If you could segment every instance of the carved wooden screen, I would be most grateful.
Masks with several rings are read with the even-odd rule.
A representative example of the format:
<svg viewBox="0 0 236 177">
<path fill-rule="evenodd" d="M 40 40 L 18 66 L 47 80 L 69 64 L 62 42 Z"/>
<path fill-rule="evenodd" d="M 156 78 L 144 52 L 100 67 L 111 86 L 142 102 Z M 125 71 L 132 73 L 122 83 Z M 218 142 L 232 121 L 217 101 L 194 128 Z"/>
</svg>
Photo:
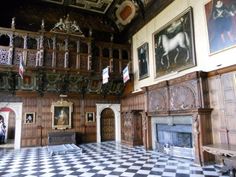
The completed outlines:
<svg viewBox="0 0 236 177">
<path fill-rule="evenodd" d="M 114 114 L 112 110 L 108 108 L 106 109 L 104 109 L 101 114 L 101 141 L 107 141 L 114 140 L 115 136 L 115 123 Z"/>
<path fill-rule="evenodd" d="M 134 116 L 135 123 L 134 127 L 135 125 L 134 129 L 135 128 L 134 133 L 135 137 L 134 135 L 134 144 L 137 145 L 141 145 L 143 144 L 142 133 L 142 115 L 139 113 L 135 113 Z"/>
</svg>

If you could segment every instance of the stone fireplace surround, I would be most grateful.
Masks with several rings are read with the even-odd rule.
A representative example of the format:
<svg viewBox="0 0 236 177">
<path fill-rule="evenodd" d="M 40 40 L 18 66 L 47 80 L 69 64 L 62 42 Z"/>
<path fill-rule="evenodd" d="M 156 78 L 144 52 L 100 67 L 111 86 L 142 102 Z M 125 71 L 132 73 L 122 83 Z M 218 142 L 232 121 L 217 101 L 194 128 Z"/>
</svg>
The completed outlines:
<svg viewBox="0 0 236 177">
<path fill-rule="evenodd" d="M 146 87 L 143 88 L 146 96 L 146 106 L 145 110 L 146 114 L 148 120 L 149 130 L 147 137 L 149 137 L 149 148 L 155 149 L 155 138 L 153 134 L 154 129 L 153 126 L 153 122 L 159 117 L 167 118 L 171 116 L 186 116 L 191 117 L 194 155 L 194 161 L 201 165 L 206 162 L 211 161 L 214 157 L 205 152 L 202 151 L 202 146 L 209 144 L 212 144 L 211 116 L 212 110 L 209 105 L 209 97 L 208 88 L 207 73 L 199 71 L 200 72 L 193 72 L 177 78 L 170 80 L 161 82 L 157 84 Z"/>
</svg>

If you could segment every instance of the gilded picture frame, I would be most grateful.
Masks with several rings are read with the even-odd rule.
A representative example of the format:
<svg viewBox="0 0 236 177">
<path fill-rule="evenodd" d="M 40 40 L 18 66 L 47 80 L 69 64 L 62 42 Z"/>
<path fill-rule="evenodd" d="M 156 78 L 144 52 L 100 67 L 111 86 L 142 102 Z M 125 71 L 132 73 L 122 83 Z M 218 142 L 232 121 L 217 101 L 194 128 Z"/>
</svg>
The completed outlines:
<svg viewBox="0 0 236 177">
<path fill-rule="evenodd" d="M 182 71 L 190 68 L 196 66 L 195 49 L 194 38 L 193 15 L 193 11 L 191 7 L 190 7 L 184 11 L 161 28 L 153 33 L 153 39 L 155 55 L 155 63 L 156 77 L 160 77 L 168 74 Z"/>
<path fill-rule="evenodd" d="M 62 101 L 56 101 L 58 102 L 53 102 L 51 107 L 52 117 L 52 129 L 70 129 L 72 126 L 72 120 L 73 104 L 72 102 Z"/>
<path fill-rule="evenodd" d="M 24 124 L 34 124 L 35 122 L 35 112 L 25 112 L 24 117 Z"/>
</svg>

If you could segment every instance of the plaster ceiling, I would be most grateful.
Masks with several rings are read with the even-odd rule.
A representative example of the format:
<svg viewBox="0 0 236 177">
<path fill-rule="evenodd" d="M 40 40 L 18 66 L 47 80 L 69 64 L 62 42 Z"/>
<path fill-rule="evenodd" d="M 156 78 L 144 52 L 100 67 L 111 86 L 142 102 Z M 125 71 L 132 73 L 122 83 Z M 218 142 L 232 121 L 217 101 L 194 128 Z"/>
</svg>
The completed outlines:
<svg viewBox="0 0 236 177">
<path fill-rule="evenodd" d="M 42 22 L 44 19 L 45 29 L 47 32 L 53 29 L 60 19 L 64 19 L 69 15 L 71 22 L 77 21 L 76 22 L 85 36 L 89 36 L 90 29 L 92 29 L 94 38 L 104 38 L 109 40 L 111 35 L 115 35 L 113 40 L 126 41 L 136 32 L 152 18 L 170 3 L 175 0 L 8 0 L 4 6 L 0 6 L 0 16 L 5 17 L 0 19 L 0 27 L 10 27 L 13 16 L 15 19 L 16 29 L 20 29 L 34 31 L 39 31 Z"/>
<path fill-rule="evenodd" d="M 44 1 L 59 4 L 63 5 L 67 5 L 67 6 L 81 9 L 86 10 L 103 14 L 105 14 L 108 9 L 111 5 L 113 1 L 114 0 L 69 0 L 71 1 L 65 0 L 42 0 Z"/>
</svg>

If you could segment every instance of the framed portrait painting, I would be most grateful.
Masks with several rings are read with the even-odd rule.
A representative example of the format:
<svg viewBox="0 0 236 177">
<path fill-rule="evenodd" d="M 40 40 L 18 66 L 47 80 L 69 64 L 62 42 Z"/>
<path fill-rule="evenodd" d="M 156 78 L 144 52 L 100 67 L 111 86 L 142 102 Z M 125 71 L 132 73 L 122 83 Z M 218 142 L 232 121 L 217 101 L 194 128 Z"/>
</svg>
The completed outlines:
<svg viewBox="0 0 236 177">
<path fill-rule="evenodd" d="M 190 7 L 183 12 L 160 29 L 153 34 L 154 47 L 155 53 L 155 60 L 156 78 L 173 72 L 176 72 L 190 68 L 196 65 L 194 40 L 193 21 L 192 8 Z"/>
<path fill-rule="evenodd" d="M 66 129 L 71 128 L 71 118 L 73 110 L 73 103 L 65 101 L 59 101 L 57 102 L 53 102 L 52 105 L 51 109 L 52 113 L 52 128 L 55 129 Z"/>
<path fill-rule="evenodd" d="M 212 54 L 218 52 L 236 45 L 236 22 L 235 24 L 236 16 L 236 1 L 234 0 L 212 0 L 205 4 L 205 9 L 207 25 L 208 34 L 209 48 L 209 53 Z"/>
<path fill-rule="evenodd" d="M 86 122 L 89 123 L 95 122 L 95 119 L 94 112 L 86 112 Z"/>
<path fill-rule="evenodd" d="M 145 43 L 139 47 L 138 47 L 137 51 L 138 53 L 138 57 L 139 73 L 139 79 L 143 79 L 149 76 L 148 65 L 149 61 L 148 44 L 147 42 Z"/>
<path fill-rule="evenodd" d="M 35 123 L 35 112 L 26 112 L 24 116 L 24 123 L 27 124 L 31 124 Z"/>
</svg>

